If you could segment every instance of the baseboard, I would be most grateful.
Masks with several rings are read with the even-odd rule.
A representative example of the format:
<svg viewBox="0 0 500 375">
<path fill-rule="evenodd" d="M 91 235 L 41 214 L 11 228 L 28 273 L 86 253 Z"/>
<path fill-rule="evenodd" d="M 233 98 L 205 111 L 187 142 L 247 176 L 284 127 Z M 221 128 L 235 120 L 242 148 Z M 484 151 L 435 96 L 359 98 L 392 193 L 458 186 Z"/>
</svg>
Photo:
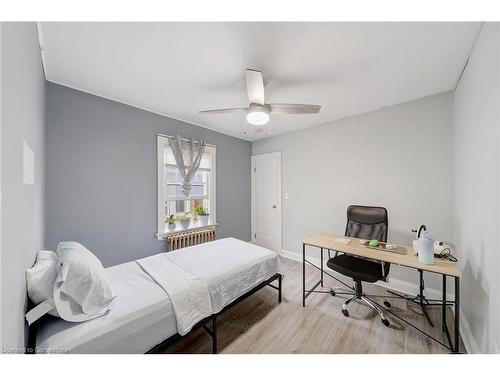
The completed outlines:
<svg viewBox="0 0 500 375">
<path fill-rule="evenodd" d="M 473 335 L 469 323 L 462 312 L 460 319 L 460 331 L 463 343 L 468 354 L 479 354 L 480 352 L 478 344 Z"/>
<path fill-rule="evenodd" d="M 287 250 L 282 249 L 280 255 L 288 259 L 301 262 L 302 260 L 302 256 L 299 254 L 295 252 Z M 309 257 L 305 257 L 309 260 L 313 260 L 312 259 L 316 260 L 316 258 Z"/>
</svg>

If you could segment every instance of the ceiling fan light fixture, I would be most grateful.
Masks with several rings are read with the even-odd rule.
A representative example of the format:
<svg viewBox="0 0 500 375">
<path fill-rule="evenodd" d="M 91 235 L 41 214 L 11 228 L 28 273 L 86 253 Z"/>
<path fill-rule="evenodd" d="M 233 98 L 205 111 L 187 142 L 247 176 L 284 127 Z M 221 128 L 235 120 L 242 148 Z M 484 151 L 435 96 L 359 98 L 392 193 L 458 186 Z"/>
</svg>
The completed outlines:
<svg viewBox="0 0 500 375">
<path fill-rule="evenodd" d="M 264 106 L 258 106 L 252 105 L 250 109 L 248 110 L 246 115 L 246 119 L 248 123 L 256 126 L 259 126 L 267 124 L 269 122 L 270 118 L 269 110 Z"/>
<path fill-rule="evenodd" d="M 241 107 L 237 108 L 229 108 L 215 109 L 199 111 L 201 113 L 207 114 L 245 112 L 246 120 L 244 127 L 244 134 L 247 134 L 247 124 L 257 126 L 254 133 L 258 133 L 263 130 L 263 126 L 269 123 L 271 113 L 300 115 L 301 114 L 317 114 L 322 107 L 318 105 L 291 103 L 266 103 L 265 99 L 264 84 L 261 71 L 248 69 L 246 71 L 246 85 L 249 104 L 248 108 Z M 269 134 L 271 134 L 271 125 L 269 124 Z"/>
</svg>

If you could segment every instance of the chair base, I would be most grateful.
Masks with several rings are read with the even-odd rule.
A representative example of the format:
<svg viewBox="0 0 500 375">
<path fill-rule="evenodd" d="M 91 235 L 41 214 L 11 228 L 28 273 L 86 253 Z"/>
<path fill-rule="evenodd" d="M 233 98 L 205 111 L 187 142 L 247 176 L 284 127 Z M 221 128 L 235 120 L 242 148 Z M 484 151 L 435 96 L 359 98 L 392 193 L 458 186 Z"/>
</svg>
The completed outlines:
<svg viewBox="0 0 500 375">
<path fill-rule="evenodd" d="M 355 287 L 350 290 L 342 288 L 333 288 L 329 291 L 332 296 L 341 295 L 351 295 L 351 297 L 345 301 L 342 307 L 342 312 L 344 316 L 349 317 L 348 306 L 352 301 L 356 300 L 360 300 L 377 312 L 379 315 L 383 324 L 387 326 L 391 325 L 389 321 L 382 310 L 377 303 L 376 303 L 370 298 L 364 294 L 363 294 L 360 281 L 356 281 Z M 391 305 L 388 301 L 384 299 L 383 302 L 386 307 L 390 309 Z M 343 292 L 338 292 L 335 290 L 340 290 Z"/>
</svg>

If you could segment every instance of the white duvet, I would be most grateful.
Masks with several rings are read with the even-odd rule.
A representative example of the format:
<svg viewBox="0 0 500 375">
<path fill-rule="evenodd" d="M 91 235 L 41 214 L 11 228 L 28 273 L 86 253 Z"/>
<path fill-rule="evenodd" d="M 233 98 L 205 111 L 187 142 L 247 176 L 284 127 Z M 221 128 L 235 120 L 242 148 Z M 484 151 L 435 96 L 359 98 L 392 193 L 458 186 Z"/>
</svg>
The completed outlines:
<svg viewBox="0 0 500 375">
<path fill-rule="evenodd" d="M 211 315 L 212 311 L 208 287 L 205 281 L 180 267 L 171 261 L 168 254 L 160 254 L 135 261 L 140 265 L 140 267 L 169 295 L 172 304 L 177 323 L 178 334 L 183 335 L 187 334 L 196 323 Z"/>
<path fill-rule="evenodd" d="M 167 253 L 170 259 L 179 266 L 205 281 L 209 290 L 212 309 L 212 313 L 218 313 L 226 306 L 245 293 L 277 273 L 281 273 L 281 266 L 277 254 L 265 248 L 233 238 L 225 238 L 218 240 L 198 245 L 182 250 Z"/>
<path fill-rule="evenodd" d="M 177 321 L 178 334 L 183 335 L 187 334 L 196 323 L 209 316 L 219 312 L 230 303 L 256 285 L 267 279 L 280 270 L 279 258 L 272 252 L 267 249 L 232 238 L 227 238 L 195 246 L 182 250 L 153 256 L 136 261 L 147 274 L 167 293 L 170 298 Z"/>
</svg>

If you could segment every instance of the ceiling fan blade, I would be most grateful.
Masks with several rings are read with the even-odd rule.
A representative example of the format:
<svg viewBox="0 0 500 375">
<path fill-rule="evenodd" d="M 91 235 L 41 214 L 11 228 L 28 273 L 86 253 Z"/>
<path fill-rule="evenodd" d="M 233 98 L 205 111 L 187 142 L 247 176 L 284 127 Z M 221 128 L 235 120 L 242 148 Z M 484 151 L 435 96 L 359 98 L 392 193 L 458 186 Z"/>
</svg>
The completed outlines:
<svg viewBox="0 0 500 375">
<path fill-rule="evenodd" d="M 250 69 L 246 69 L 246 81 L 248 98 L 250 103 L 254 103 L 264 105 L 265 101 L 264 90 L 264 85 L 262 75 L 260 71 Z"/>
<path fill-rule="evenodd" d="M 320 105 L 300 104 L 278 103 L 267 104 L 271 113 L 295 114 L 312 114 L 320 112 L 321 107 Z"/>
<path fill-rule="evenodd" d="M 226 113 L 245 112 L 249 108 L 225 108 L 227 109 L 223 109 L 203 110 L 198 112 L 198 113 L 203 114 L 209 114 Z"/>
</svg>

